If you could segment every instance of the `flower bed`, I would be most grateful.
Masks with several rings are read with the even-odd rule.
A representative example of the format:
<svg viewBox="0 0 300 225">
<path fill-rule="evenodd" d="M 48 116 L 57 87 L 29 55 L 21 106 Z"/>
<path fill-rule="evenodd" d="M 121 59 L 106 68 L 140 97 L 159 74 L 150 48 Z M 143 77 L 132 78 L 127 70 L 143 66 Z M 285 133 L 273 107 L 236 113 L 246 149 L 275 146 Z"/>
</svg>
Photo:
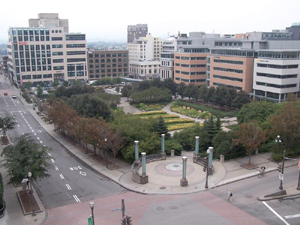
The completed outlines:
<svg viewBox="0 0 300 225">
<path fill-rule="evenodd" d="M 211 114 L 210 112 L 205 111 L 197 110 L 193 108 L 184 106 L 178 106 L 175 101 L 171 106 L 171 110 L 174 112 L 179 113 L 183 115 L 188 116 L 194 118 L 198 117 L 199 118 L 204 119 L 208 119 Z"/>
<path fill-rule="evenodd" d="M 168 131 L 177 130 L 188 128 L 196 125 L 194 124 L 196 123 L 180 123 L 178 124 L 173 124 L 167 125 Z"/>
<path fill-rule="evenodd" d="M 167 124 L 182 123 L 194 123 L 194 121 L 190 119 L 186 119 L 176 118 L 174 119 L 166 119 L 163 121 Z"/>
<path fill-rule="evenodd" d="M 148 111 L 150 112 L 137 113 L 133 115 L 141 116 L 146 115 L 161 114 L 168 114 L 164 111 Z"/>
<path fill-rule="evenodd" d="M 135 107 L 143 111 L 157 111 L 162 109 L 166 104 L 159 104 L 157 103 L 153 104 L 149 104 L 139 103 L 141 104 L 136 104 Z"/>
<path fill-rule="evenodd" d="M 153 114 L 155 115 L 145 115 L 147 116 L 140 115 L 139 118 L 144 119 L 148 119 L 157 118 L 161 117 L 165 119 L 166 118 L 179 118 L 179 117 L 178 115 L 170 114 L 163 114 L 157 115 Z"/>
</svg>

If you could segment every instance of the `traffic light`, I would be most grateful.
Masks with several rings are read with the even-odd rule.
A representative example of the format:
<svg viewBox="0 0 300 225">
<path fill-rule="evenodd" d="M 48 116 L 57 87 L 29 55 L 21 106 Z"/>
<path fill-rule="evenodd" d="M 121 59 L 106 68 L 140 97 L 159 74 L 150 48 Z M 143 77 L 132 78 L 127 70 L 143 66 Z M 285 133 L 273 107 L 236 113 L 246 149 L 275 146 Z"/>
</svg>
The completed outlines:
<svg viewBox="0 0 300 225">
<path fill-rule="evenodd" d="M 280 164 L 278 164 L 278 169 L 277 169 L 281 174 L 282 170 L 282 165 Z"/>
<path fill-rule="evenodd" d="M 126 225 L 126 218 L 125 217 L 121 219 L 121 225 Z"/>
<path fill-rule="evenodd" d="M 205 157 L 203 161 L 204 165 L 203 166 L 203 172 L 206 172 L 207 162 L 207 157 Z"/>
<path fill-rule="evenodd" d="M 126 216 L 126 219 L 127 225 L 132 225 L 132 220 L 131 216 Z"/>
</svg>

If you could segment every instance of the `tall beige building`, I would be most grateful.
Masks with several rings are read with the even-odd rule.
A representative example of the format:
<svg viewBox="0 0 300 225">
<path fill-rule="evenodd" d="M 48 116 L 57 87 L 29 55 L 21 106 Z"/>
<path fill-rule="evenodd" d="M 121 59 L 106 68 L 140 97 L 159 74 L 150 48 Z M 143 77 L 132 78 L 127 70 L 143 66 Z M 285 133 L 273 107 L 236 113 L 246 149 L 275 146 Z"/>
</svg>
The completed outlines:
<svg viewBox="0 0 300 225">
<path fill-rule="evenodd" d="M 50 83 L 55 80 L 64 81 L 87 80 L 87 61 L 86 38 L 86 34 L 74 33 L 68 33 L 68 21 L 59 19 L 57 14 L 39 14 L 39 19 L 29 19 L 30 27 L 14 27 L 9 29 L 9 41 L 7 45 L 8 49 L 8 54 L 9 60 L 8 65 L 9 71 L 8 71 L 10 80 L 16 85 L 19 85 L 26 82 L 31 82 L 36 85 L 42 82 L 46 83 Z"/>
</svg>

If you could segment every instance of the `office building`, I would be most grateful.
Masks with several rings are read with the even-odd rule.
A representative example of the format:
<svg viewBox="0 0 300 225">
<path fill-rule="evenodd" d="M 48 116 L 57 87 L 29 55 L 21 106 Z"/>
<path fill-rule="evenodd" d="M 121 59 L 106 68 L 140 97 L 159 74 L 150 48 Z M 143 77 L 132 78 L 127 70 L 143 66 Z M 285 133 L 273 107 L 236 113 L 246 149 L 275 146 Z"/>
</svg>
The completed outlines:
<svg viewBox="0 0 300 225">
<path fill-rule="evenodd" d="M 284 101 L 289 93 L 293 93 L 297 94 L 300 90 L 299 86 L 300 80 L 300 67 L 299 69 L 300 61 L 300 50 L 299 49 L 295 50 L 258 50 L 258 57 L 254 61 L 253 86 L 253 93 L 254 97 L 261 99 L 267 99 L 278 102 Z"/>
<path fill-rule="evenodd" d="M 174 54 L 177 50 L 177 37 L 173 36 L 162 42 L 162 50 L 160 60 L 160 79 L 164 80 L 165 79 L 171 78 L 174 79 Z"/>
<path fill-rule="evenodd" d="M 94 51 L 89 51 L 88 56 L 88 76 L 89 80 L 94 80 L 102 78 L 113 78 L 121 76 L 126 77 L 128 76 L 129 65 L 128 64 L 129 58 L 128 54 L 128 50 L 92 50 Z"/>
<path fill-rule="evenodd" d="M 56 80 L 62 81 L 87 80 L 87 66 L 86 35 L 78 33 L 68 33 L 64 31 L 68 30 L 67 22 L 59 23 L 58 14 L 43 14 L 39 14 L 39 19 L 35 20 L 29 20 L 31 25 L 35 27 L 15 27 L 9 29 L 9 41 L 7 45 L 8 51 L 8 58 L 9 78 L 15 85 L 19 85 L 25 82 L 31 82 L 36 85 L 42 82 L 50 83 Z M 47 19 L 47 15 L 51 15 L 48 21 Z M 63 25 L 62 28 L 58 26 Z"/>
<path fill-rule="evenodd" d="M 148 33 L 148 25 L 146 24 L 139 24 L 135 25 L 128 25 L 127 30 L 127 43 L 133 43 L 133 42 L 141 37 L 146 37 L 146 36 Z"/>
<path fill-rule="evenodd" d="M 179 83 L 183 82 L 187 84 L 192 83 L 196 85 L 205 85 L 206 79 L 206 75 L 207 67 L 206 69 L 207 61 L 207 57 L 210 52 L 209 47 L 205 46 L 199 47 L 185 47 L 178 50 L 178 52 L 174 53 L 174 79 L 175 83 Z"/>
</svg>

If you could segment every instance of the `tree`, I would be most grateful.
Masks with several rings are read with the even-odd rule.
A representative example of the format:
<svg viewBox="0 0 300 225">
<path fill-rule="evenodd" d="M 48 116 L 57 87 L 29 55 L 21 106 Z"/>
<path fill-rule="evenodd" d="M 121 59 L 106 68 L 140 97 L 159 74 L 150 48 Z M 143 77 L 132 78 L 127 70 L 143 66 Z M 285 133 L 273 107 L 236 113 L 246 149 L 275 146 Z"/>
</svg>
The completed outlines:
<svg viewBox="0 0 300 225">
<path fill-rule="evenodd" d="M 123 97 L 127 97 L 128 101 L 130 96 L 131 96 L 132 92 L 132 86 L 130 85 L 126 85 L 122 88 L 121 92 Z"/>
<path fill-rule="evenodd" d="M 177 90 L 177 85 L 172 78 L 167 78 L 169 79 L 165 79 L 163 82 L 163 86 L 171 91 L 173 95 L 175 95 Z"/>
<path fill-rule="evenodd" d="M 43 89 L 41 85 L 40 84 L 37 88 L 37 96 L 38 98 L 42 98 L 43 94 Z"/>
<path fill-rule="evenodd" d="M 232 88 L 227 88 L 226 91 L 225 100 L 225 104 L 231 111 L 231 109 L 233 105 L 233 101 L 235 98 L 237 93 L 236 89 Z"/>
<path fill-rule="evenodd" d="M 242 106 L 250 102 L 250 98 L 248 94 L 244 91 L 242 90 L 238 92 L 237 93 L 237 94 L 233 101 L 233 107 L 240 109 Z"/>
<path fill-rule="evenodd" d="M 189 98 L 189 102 L 190 100 L 190 98 L 195 98 L 196 102 L 198 98 L 199 100 L 199 91 L 198 87 L 193 84 L 190 83 L 186 88 L 184 92 L 184 95 Z"/>
<path fill-rule="evenodd" d="M 206 97 L 207 101 L 211 103 L 211 107 L 213 108 L 214 101 L 213 100 L 215 91 L 215 87 L 213 86 L 209 88 L 207 92 Z"/>
<path fill-rule="evenodd" d="M 266 140 L 266 131 L 262 131 L 262 130 L 256 122 L 252 122 L 248 123 L 242 123 L 237 131 L 235 140 L 234 138 L 232 142 L 236 145 L 242 145 L 245 149 L 249 157 L 249 165 L 251 162 L 251 155 L 261 144 L 263 142 Z"/>
<path fill-rule="evenodd" d="M 16 123 L 14 117 L 8 117 L 2 118 L 0 115 L 0 127 L 3 131 L 3 136 L 6 136 L 6 132 L 7 130 L 11 130 L 15 128 Z"/>
<path fill-rule="evenodd" d="M 177 87 L 177 91 L 179 95 L 180 95 L 183 100 L 185 93 L 187 87 L 185 83 L 183 82 L 181 82 Z"/>
<path fill-rule="evenodd" d="M 172 98 L 172 94 L 170 90 L 168 89 L 154 87 L 150 87 L 149 89 L 142 91 L 136 91 L 132 93 L 131 98 L 133 103 L 144 103 L 163 102 L 170 101 Z"/>
<path fill-rule="evenodd" d="M 266 101 L 253 101 L 249 103 L 244 105 L 243 106 L 239 111 L 237 117 L 238 122 L 240 123 L 244 123 L 249 122 L 253 120 L 257 121 L 260 124 L 267 120 L 268 117 L 278 111 L 281 107 L 281 105 Z"/>
<path fill-rule="evenodd" d="M 138 84 L 137 90 L 139 91 L 143 91 L 149 89 L 151 86 L 151 84 L 149 80 L 145 80 L 139 83 Z"/>
<path fill-rule="evenodd" d="M 161 134 L 165 134 L 165 138 L 168 139 L 170 138 L 170 133 L 168 133 L 168 129 L 166 124 L 165 123 L 163 118 L 161 117 L 159 117 L 157 122 L 154 124 L 154 128 L 156 132 L 157 132 L 160 137 L 161 137 Z"/>
<path fill-rule="evenodd" d="M 300 110 L 296 106 L 296 101 L 287 101 L 279 111 L 277 114 L 275 114 L 269 118 L 269 122 L 271 126 L 271 129 L 269 130 L 269 134 L 273 139 L 274 140 L 277 135 L 280 135 L 283 145 L 284 145 L 289 149 L 293 147 L 296 143 L 299 143 L 300 137 L 300 128 L 299 124 L 300 118 Z"/>
<path fill-rule="evenodd" d="M 221 109 L 223 109 L 226 103 L 225 101 L 226 91 L 226 87 L 224 86 L 220 86 L 216 88 L 213 96 L 213 101 L 215 105 L 219 105 Z"/>
<path fill-rule="evenodd" d="M 207 85 L 203 85 L 200 87 L 199 94 L 199 98 L 203 100 L 204 104 L 205 105 L 207 101 L 207 94 L 208 90 L 206 86 Z"/>
<path fill-rule="evenodd" d="M 124 146 L 124 142 L 125 138 L 123 137 L 122 136 L 122 129 L 121 129 L 117 131 L 114 131 L 112 129 L 108 137 L 108 147 L 112 154 L 114 158 L 114 167 L 115 165 L 115 160 L 119 152 L 122 148 Z"/>
<path fill-rule="evenodd" d="M 52 87 L 57 87 L 59 84 L 58 80 L 54 80 L 53 84 L 52 82 Z"/>
<path fill-rule="evenodd" d="M 208 132 L 209 136 L 209 144 L 211 145 L 213 137 L 219 132 L 216 122 L 213 115 L 211 115 L 208 120 L 205 121 L 203 125 L 205 130 Z"/>
<path fill-rule="evenodd" d="M 51 176 L 47 172 L 51 165 L 50 166 L 49 160 L 52 158 L 47 154 L 51 149 L 35 142 L 28 134 L 24 134 L 18 138 L 16 145 L 12 145 L 5 147 L 1 155 L 5 158 L 1 162 L 1 167 L 5 167 L 10 175 L 11 175 L 8 184 L 17 184 L 21 182 L 23 178 L 27 178 L 28 172 L 32 172 L 32 179 L 36 181 L 36 180 L 41 178 Z"/>
</svg>

